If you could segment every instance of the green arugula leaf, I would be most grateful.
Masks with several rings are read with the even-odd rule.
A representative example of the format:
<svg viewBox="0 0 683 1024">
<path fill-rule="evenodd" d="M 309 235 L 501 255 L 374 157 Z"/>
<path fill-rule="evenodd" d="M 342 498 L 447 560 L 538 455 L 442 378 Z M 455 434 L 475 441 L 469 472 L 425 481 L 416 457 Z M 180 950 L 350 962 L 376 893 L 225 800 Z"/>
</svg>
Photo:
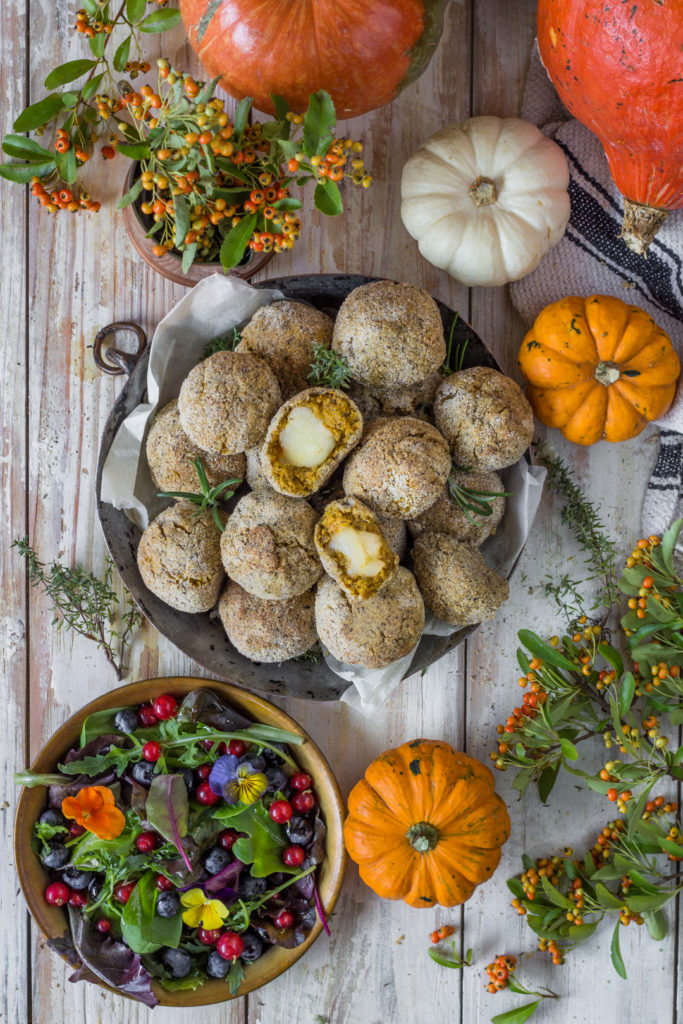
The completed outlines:
<svg viewBox="0 0 683 1024">
<path fill-rule="evenodd" d="M 92 778 L 113 767 L 119 777 L 130 763 L 141 759 L 141 748 L 137 746 L 124 750 L 113 745 L 106 754 L 99 754 L 68 762 L 58 766 L 61 771 L 68 775 L 86 774 Z"/>
<path fill-rule="evenodd" d="M 214 813 L 214 817 L 220 820 L 229 818 L 229 826 L 247 834 L 247 838 L 239 838 L 233 846 L 234 857 L 252 865 L 251 874 L 256 877 L 264 877 L 273 873 L 296 874 L 300 869 L 289 867 L 282 862 L 281 852 L 288 843 L 284 828 L 272 820 L 263 804 L 260 802 L 226 816 L 224 807 Z"/>
</svg>

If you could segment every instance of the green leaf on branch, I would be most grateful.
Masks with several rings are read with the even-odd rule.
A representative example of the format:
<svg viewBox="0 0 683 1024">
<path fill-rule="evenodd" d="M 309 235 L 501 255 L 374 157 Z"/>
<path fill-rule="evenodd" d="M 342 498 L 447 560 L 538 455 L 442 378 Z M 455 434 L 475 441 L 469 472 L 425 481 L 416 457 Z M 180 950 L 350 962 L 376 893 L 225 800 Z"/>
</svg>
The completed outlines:
<svg viewBox="0 0 683 1024">
<path fill-rule="evenodd" d="M 677 541 L 683 526 L 683 519 L 678 519 L 671 525 L 662 538 L 660 549 L 665 568 L 668 573 L 674 575 L 674 553 Z"/>
<path fill-rule="evenodd" d="M 24 160 L 30 163 L 43 163 L 50 162 L 53 158 L 53 154 L 39 145 L 37 142 L 22 135 L 15 135 L 11 134 L 5 136 L 2 143 L 2 151 L 8 155 L 15 158 Z"/>
<path fill-rule="evenodd" d="M 225 270 L 229 270 L 236 266 L 243 257 L 256 224 L 257 214 L 250 214 L 232 228 L 223 241 L 220 252 L 220 262 Z"/>
<path fill-rule="evenodd" d="M 327 178 L 317 184 L 314 193 L 314 205 L 319 211 L 328 216 L 337 216 L 343 212 L 343 204 L 340 191 L 336 183 Z"/>
<path fill-rule="evenodd" d="M 144 15 L 146 8 L 146 0 L 126 0 L 126 17 L 129 22 L 135 24 L 141 20 Z"/>
<path fill-rule="evenodd" d="M 114 68 L 118 73 L 122 72 L 129 58 L 132 39 L 132 35 L 128 35 L 121 43 L 116 50 L 113 59 L 113 64 Z"/>
<path fill-rule="evenodd" d="M 178 194 L 174 200 L 175 236 L 175 243 L 176 247 L 184 244 L 185 238 L 189 230 L 190 222 L 190 207 L 186 198 Z"/>
<path fill-rule="evenodd" d="M 624 675 L 618 690 L 618 707 L 620 715 L 623 718 L 626 714 L 632 705 L 635 692 L 635 679 L 632 673 L 629 672 Z"/>
<path fill-rule="evenodd" d="M 244 97 L 237 105 L 233 121 L 233 136 L 237 141 L 241 136 L 247 123 L 248 116 L 251 109 L 252 101 L 250 97 Z"/>
<path fill-rule="evenodd" d="M 81 95 L 84 101 L 90 100 L 97 92 L 104 77 L 104 71 L 100 74 L 96 75 L 87 82 L 81 89 Z"/>
<path fill-rule="evenodd" d="M 142 180 L 138 178 L 129 190 L 119 200 L 116 205 L 116 209 L 121 209 L 133 203 L 138 197 L 143 189 Z"/>
<path fill-rule="evenodd" d="M 150 147 L 148 142 L 141 142 L 132 144 L 124 143 L 119 143 L 118 148 L 119 152 L 133 160 L 137 161 L 147 159 L 150 155 Z"/>
<path fill-rule="evenodd" d="M 77 168 L 75 150 L 74 146 L 72 146 L 64 153 L 56 153 L 55 158 L 55 164 L 60 177 L 68 184 L 72 184 L 76 181 L 77 173 Z"/>
<path fill-rule="evenodd" d="M 512 1010 L 499 1014 L 494 1015 L 491 1019 L 491 1024 L 522 1024 L 529 1019 L 541 1002 L 543 1000 L 539 999 L 533 1002 L 525 1004 Z"/>
<path fill-rule="evenodd" d="M 179 11 L 174 9 L 162 9 L 154 12 L 147 16 L 143 21 L 139 22 L 138 27 L 139 31 L 146 33 L 160 33 L 172 28 L 179 24 L 181 20 L 181 16 Z"/>
<path fill-rule="evenodd" d="M 24 109 L 15 121 L 13 127 L 16 132 L 30 132 L 48 123 L 56 117 L 65 107 L 64 97 L 58 94 L 48 96 Z"/>
<path fill-rule="evenodd" d="M 563 756 L 568 759 L 574 761 L 578 760 L 578 752 L 574 744 L 568 739 L 564 737 L 560 737 L 560 746 Z"/>
<path fill-rule="evenodd" d="M 645 911 L 642 916 L 651 938 L 656 941 L 660 941 L 665 938 L 667 931 L 667 926 L 666 919 L 661 910 Z"/>
<path fill-rule="evenodd" d="M 53 160 L 42 164 L 29 163 L 31 164 L 8 164 L 0 165 L 0 177 L 15 183 L 24 184 L 30 183 L 32 176 L 43 177 L 50 173 L 55 168 L 55 162 Z"/>
<path fill-rule="evenodd" d="M 188 244 L 183 252 L 182 256 L 181 267 L 183 274 L 187 274 L 194 261 L 198 247 L 198 242 Z"/>
<path fill-rule="evenodd" d="M 89 39 L 89 45 L 92 53 L 99 59 L 103 56 L 106 44 L 107 38 L 106 34 L 102 33 L 98 33 Z"/>
<path fill-rule="evenodd" d="M 620 948 L 620 940 L 619 931 L 621 926 L 618 920 L 613 933 L 611 944 L 611 955 L 612 963 L 617 974 L 624 979 L 628 977 L 621 953 Z"/>
<path fill-rule="evenodd" d="M 572 662 L 557 650 L 544 642 L 534 632 L 527 630 L 520 630 L 518 633 L 518 638 L 525 648 L 545 663 L 573 672 L 578 672 L 577 665 Z"/>
<path fill-rule="evenodd" d="M 76 80 L 81 77 L 97 65 L 97 61 L 86 59 L 78 59 L 63 64 L 52 70 L 45 79 L 44 85 L 49 90 L 55 89 L 62 85 Z"/>
<path fill-rule="evenodd" d="M 560 764 L 559 760 L 542 771 L 537 783 L 539 795 L 543 803 L 546 804 L 551 792 L 554 787 L 559 772 Z"/>
<path fill-rule="evenodd" d="M 309 157 L 315 155 L 324 156 L 327 152 L 334 139 L 332 131 L 336 124 L 336 114 L 333 102 L 329 94 L 322 89 L 318 92 L 311 94 L 308 108 L 304 116 L 303 129 L 303 150 Z"/>
</svg>

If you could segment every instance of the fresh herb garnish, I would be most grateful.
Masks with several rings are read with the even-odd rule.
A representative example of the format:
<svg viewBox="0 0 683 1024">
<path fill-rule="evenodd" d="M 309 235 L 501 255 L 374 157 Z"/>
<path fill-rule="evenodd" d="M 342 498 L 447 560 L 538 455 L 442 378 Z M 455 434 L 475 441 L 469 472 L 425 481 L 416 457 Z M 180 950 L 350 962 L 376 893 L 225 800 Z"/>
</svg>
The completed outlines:
<svg viewBox="0 0 683 1024">
<path fill-rule="evenodd" d="M 301 663 L 320 663 L 323 659 L 323 654 L 318 644 L 303 654 L 292 659 L 293 661 Z"/>
<path fill-rule="evenodd" d="M 241 340 L 241 332 L 234 326 L 231 336 L 227 335 L 220 335 L 210 340 L 205 347 L 203 355 L 203 360 L 220 351 L 234 351 Z"/>
<path fill-rule="evenodd" d="M 512 493 L 503 491 L 497 492 L 477 490 L 458 483 L 451 474 L 448 479 L 448 489 L 451 500 L 458 505 L 467 520 L 474 526 L 481 525 L 474 517 L 486 518 L 492 515 L 495 498 L 503 498 L 510 497 Z"/>
<path fill-rule="evenodd" d="M 313 359 L 311 363 L 311 369 L 307 377 L 312 386 L 318 386 L 339 389 L 348 389 L 352 381 L 351 371 L 346 358 L 322 343 L 318 343 L 313 345 Z"/>
<path fill-rule="evenodd" d="M 456 312 L 450 328 L 445 360 L 438 371 L 445 377 L 449 376 L 462 370 L 465 356 L 469 341 L 469 337 L 454 347 L 453 344 L 455 328 L 459 320 L 459 313 Z"/>
<path fill-rule="evenodd" d="M 50 599 L 55 616 L 53 623 L 58 629 L 67 628 L 95 642 L 104 652 L 107 659 L 114 669 L 119 680 L 123 677 L 125 657 L 132 634 L 143 623 L 143 616 L 137 608 L 122 601 L 112 587 L 114 566 L 111 558 L 106 558 L 103 578 L 99 578 L 81 567 L 67 567 L 56 561 L 48 565 L 41 562 L 26 538 L 14 540 L 13 545 L 26 560 L 30 583 L 37 588 L 41 588 Z"/>
<path fill-rule="evenodd" d="M 201 490 L 199 494 L 191 492 L 158 492 L 158 497 L 167 498 L 184 499 L 198 506 L 195 516 L 199 516 L 209 508 L 216 526 L 222 533 L 225 528 L 221 518 L 219 501 L 228 499 L 234 495 L 236 488 L 242 483 L 241 479 L 235 478 L 224 481 L 212 488 L 209 483 L 201 456 L 191 461 L 196 471 Z"/>
</svg>

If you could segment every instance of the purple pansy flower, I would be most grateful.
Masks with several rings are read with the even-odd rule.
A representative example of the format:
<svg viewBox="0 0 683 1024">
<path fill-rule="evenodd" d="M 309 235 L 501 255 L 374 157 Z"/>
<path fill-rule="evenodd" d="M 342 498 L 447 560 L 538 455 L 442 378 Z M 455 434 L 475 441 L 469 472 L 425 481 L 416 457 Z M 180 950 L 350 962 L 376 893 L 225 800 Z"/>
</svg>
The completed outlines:
<svg viewBox="0 0 683 1024">
<path fill-rule="evenodd" d="M 255 802 L 267 789 L 268 781 L 264 773 L 255 770 L 247 760 L 242 762 L 234 755 L 228 754 L 218 758 L 213 767 L 208 780 L 212 791 L 222 797 L 231 805 L 240 802 L 247 805 Z"/>
</svg>

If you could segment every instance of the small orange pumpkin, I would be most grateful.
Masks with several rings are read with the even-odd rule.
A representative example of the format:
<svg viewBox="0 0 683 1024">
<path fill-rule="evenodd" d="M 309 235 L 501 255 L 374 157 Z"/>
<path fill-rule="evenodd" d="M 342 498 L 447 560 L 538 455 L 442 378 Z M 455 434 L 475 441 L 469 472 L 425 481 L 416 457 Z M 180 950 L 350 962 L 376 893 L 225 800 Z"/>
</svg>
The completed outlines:
<svg viewBox="0 0 683 1024">
<path fill-rule="evenodd" d="M 527 382 L 526 393 L 536 417 L 547 426 L 557 427 L 568 440 L 578 444 L 591 445 L 602 439 L 612 442 L 620 442 L 637 436 L 649 422 L 662 416 L 669 408 L 673 400 L 680 371 L 680 362 L 669 337 L 646 312 L 613 296 L 593 295 L 586 298 L 570 296 L 552 303 L 541 312 L 522 343 L 518 357 L 520 369 Z"/>
<path fill-rule="evenodd" d="M 501 858 L 500 848 L 509 837 L 510 823 L 506 805 L 495 792 L 492 773 L 485 765 L 442 742 L 418 739 L 382 753 L 369 767 L 349 795 L 349 814 L 344 825 L 345 844 L 350 857 L 358 863 L 362 880 L 379 895 L 388 899 L 402 899 L 413 907 L 455 906 L 469 899 L 477 886 L 491 877 Z"/>
</svg>

